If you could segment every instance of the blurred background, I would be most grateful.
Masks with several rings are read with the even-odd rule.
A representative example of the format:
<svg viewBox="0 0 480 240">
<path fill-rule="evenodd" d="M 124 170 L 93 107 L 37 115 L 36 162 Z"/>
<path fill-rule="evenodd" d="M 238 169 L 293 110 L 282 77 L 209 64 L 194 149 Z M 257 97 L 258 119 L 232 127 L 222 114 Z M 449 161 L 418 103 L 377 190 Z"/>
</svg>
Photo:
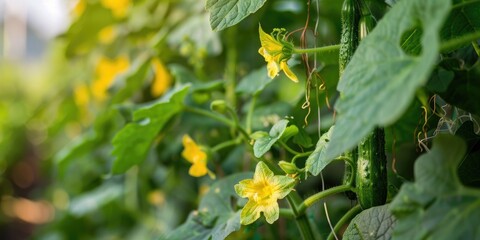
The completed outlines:
<svg viewBox="0 0 480 240">
<path fill-rule="evenodd" d="M 45 112 L 53 106 L 48 104 L 58 104 L 58 97 L 52 97 L 61 93 L 62 84 L 66 85 L 65 80 L 55 75 L 62 73 L 55 68 L 62 67 L 61 61 L 62 55 L 55 47 L 55 38 L 67 29 L 71 20 L 69 12 L 75 2 L 51 0 L 46 1 L 16 0 L 0 0 L 0 7 L 0 185 L 1 203 L 0 226 L 0 235 L 2 239 L 28 239 L 32 234 L 35 226 L 51 222 L 55 217 L 55 207 L 51 200 L 46 198 L 45 191 L 51 182 L 48 158 L 52 153 L 53 142 L 49 142 L 52 124 L 58 118 L 56 109 L 51 116 Z"/>
<path fill-rule="evenodd" d="M 195 179 L 187 174 L 189 166 L 180 156 L 182 135 L 187 132 L 204 144 L 212 146 L 230 137 L 228 129 L 218 130 L 215 123 L 184 114 L 172 120 L 155 142 L 144 162 L 120 175 L 111 175 L 110 170 L 113 161 L 111 141 L 117 132 L 131 120 L 131 113 L 135 107 L 159 98 L 175 84 L 189 82 L 200 87 L 186 101 L 207 108 L 211 99 L 225 99 L 223 90 L 217 86 L 225 75 L 227 55 L 237 52 L 236 74 L 239 80 L 254 70 L 265 68 L 265 62 L 258 53 L 258 23 L 268 33 L 275 27 L 283 27 L 290 31 L 300 30 L 307 22 L 310 29 L 317 24 L 318 35 L 314 37 L 310 32 L 308 45 L 326 45 L 339 43 L 341 1 L 333 0 L 314 1 L 316 7 L 311 9 L 309 23 L 306 17 L 309 12 L 305 0 L 285 0 L 269 1 L 256 13 L 248 17 L 236 26 L 220 32 L 211 31 L 203 0 L 0 0 L 0 239 L 152 239 L 167 233 L 185 221 L 189 213 L 197 207 L 199 198 L 211 182 L 209 178 Z M 260 96 L 253 124 L 255 130 L 268 130 L 275 121 L 288 115 L 296 115 L 302 122 L 308 111 L 300 107 L 304 104 L 304 76 L 301 83 L 296 85 L 285 79 L 275 79 Z M 318 107 L 325 108 L 328 101 L 333 101 L 338 73 L 337 58 L 333 57 L 319 66 L 326 87 L 332 91 L 319 95 Z M 245 150 L 240 146 L 220 152 L 218 158 L 224 161 L 218 166 L 225 175 L 246 168 L 242 162 Z M 332 220 L 336 221 L 352 204 L 345 198 L 340 197 L 330 205 Z M 326 176 L 327 184 L 339 184 L 344 165 L 334 165 Z M 314 209 L 320 228 L 328 229 L 321 207 Z M 305 185 L 305 193 L 310 194 L 319 189 L 318 178 Z M 249 100 L 249 96 L 239 96 L 237 108 L 244 112 Z M 304 75 L 299 57 L 292 62 L 297 75 Z M 313 124 L 306 131 L 316 137 L 315 113 L 309 118 Z M 264 232 L 247 234 L 244 238 L 274 237 Z M 331 123 L 331 112 L 327 111 L 323 128 L 327 129 Z M 297 236 L 294 230 L 287 232 L 293 237 Z M 285 221 L 281 220 L 277 224 L 285 226 Z M 312 108 L 316 108 L 317 102 L 312 101 Z M 293 39 L 299 39 L 298 31 Z"/>
</svg>

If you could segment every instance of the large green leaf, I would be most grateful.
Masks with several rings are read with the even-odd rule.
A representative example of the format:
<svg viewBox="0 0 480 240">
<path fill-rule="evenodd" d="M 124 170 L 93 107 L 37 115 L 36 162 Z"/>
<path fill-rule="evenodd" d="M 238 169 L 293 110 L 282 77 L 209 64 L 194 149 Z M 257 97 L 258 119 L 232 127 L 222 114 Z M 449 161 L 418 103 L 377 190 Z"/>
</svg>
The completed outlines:
<svg viewBox="0 0 480 240">
<path fill-rule="evenodd" d="M 255 157 L 259 158 L 269 151 L 272 146 L 281 138 L 286 128 L 287 128 L 288 120 L 283 119 L 279 121 L 271 128 L 271 129 L 268 135 L 267 135 L 256 140 L 253 148 Z"/>
<path fill-rule="evenodd" d="M 224 239 L 231 233 L 240 229 L 240 210 L 237 211 L 232 208 L 232 198 L 239 199 L 234 190 L 234 185 L 240 181 L 252 177 L 253 173 L 237 173 L 221 180 L 213 184 L 205 196 L 201 200 L 197 211 L 190 214 L 186 222 L 177 228 L 166 237 L 162 237 L 159 239 L 184 240 L 207 240 L 211 239 L 218 240 Z"/>
<path fill-rule="evenodd" d="M 473 1 L 455 2 L 451 10 L 445 23 L 440 32 L 440 37 L 442 42 L 473 33 L 480 30 L 480 16 L 477 11 L 480 11 L 480 1 L 474 0 Z M 421 43 L 422 28 L 418 27 L 407 31 L 409 32 L 402 37 L 402 48 L 408 53 L 415 54 L 419 54 L 422 48 Z"/>
<path fill-rule="evenodd" d="M 391 210 L 398 221 L 393 234 L 394 239 L 480 239 L 480 232 L 478 226 L 480 219 L 480 190 L 466 187 L 461 184 L 457 174 L 457 169 L 466 151 L 466 146 L 463 140 L 455 136 L 439 134 L 434 140 L 432 150 L 418 158 L 414 166 L 415 182 L 404 184 L 391 204 Z"/>
<path fill-rule="evenodd" d="M 456 71 L 453 79 L 450 83 L 447 91 L 443 92 L 438 92 L 441 97 L 445 99 L 448 103 L 452 104 L 467 111 L 480 116 L 480 101 L 477 100 L 480 99 L 480 81 L 478 80 L 480 76 L 480 65 L 478 65 L 473 68 L 468 70 Z"/>
<path fill-rule="evenodd" d="M 253 71 L 247 75 L 243 78 L 242 79 L 236 88 L 236 92 L 246 94 L 253 95 L 257 94 L 263 90 L 268 84 L 272 82 L 272 81 L 268 76 L 267 71 L 268 70 L 264 67 L 261 68 Z"/>
<path fill-rule="evenodd" d="M 392 232 L 395 225 L 395 219 L 389 210 L 389 205 L 384 205 L 382 206 L 373 207 L 363 211 L 352 220 L 346 230 L 343 236 L 344 239 L 355 240 L 366 240 L 391 239 Z"/>
<path fill-rule="evenodd" d="M 242 20 L 249 15 L 257 11 L 261 7 L 262 7 L 266 0 L 207 0 L 206 4 L 206 8 L 210 13 L 210 24 L 213 30 L 219 31 L 236 24 Z"/>
<path fill-rule="evenodd" d="M 471 1 L 467 1 L 454 5 L 448 17 L 444 26 L 441 31 L 441 36 L 442 40 L 447 40 L 478 31 L 480 31 L 480 14 L 478 14 L 480 11 L 480 1 L 476 0 Z"/>
<path fill-rule="evenodd" d="M 112 166 L 112 173 L 123 173 L 134 165 L 139 163 L 145 159 L 151 144 L 158 133 L 172 116 L 173 116 L 182 110 L 182 102 L 191 85 L 183 85 L 176 88 L 164 96 L 160 100 L 136 110 L 133 114 L 133 122 L 129 123 L 121 130 L 117 133 L 112 142 L 114 147 L 112 154 L 117 157 Z"/>
<path fill-rule="evenodd" d="M 439 32 L 450 7 L 450 0 L 427 0 L 423 1 L 411 0 L 404 0 L 397 3 L 385 16 L 371 33 L 363 40 L 346 69 L 338 86 L 338 90 L 342 92 L 342 96 L 338 100 L 335 107 L 338 113 L 336 127 L 332 134 L 331 142 L 324 155 L 327 159 L 335 157 L 354 146 L 377 126 L 386 126 L 396 121 L 408 107 L 415 95 L 416 90 L 427 82 L 429 76 L 437 60 L 439 48 Z M 418 24 L 422 24 L 423 34 L 421 39 L 422 51 L 418 56 L 406 54 L 400 45 L 403 33 L 415 28 Z"/>
<path fill-rule="evenodd" d="M 329 163 L 333 161 L 333 159 L 327 159 L 322 156 L 325 154 L 325 151 L 329 144 L 330 140 L 331 134 L 334 128 L 334 126 L 332 126 L 329 130 L 329 131 L 323 134 L 320 138 L 313 153 L 307 158 L 305 166 L 307 171 L 311 173 L 315 176 L 319 174 Z"/>
</svg>

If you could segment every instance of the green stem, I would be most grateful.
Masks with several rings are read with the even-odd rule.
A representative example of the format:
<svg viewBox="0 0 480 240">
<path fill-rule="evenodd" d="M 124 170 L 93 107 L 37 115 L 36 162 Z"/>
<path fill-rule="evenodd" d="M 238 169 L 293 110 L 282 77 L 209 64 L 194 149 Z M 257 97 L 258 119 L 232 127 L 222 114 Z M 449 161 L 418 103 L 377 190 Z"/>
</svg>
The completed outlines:
<svg viewBox="0 0 480 240">
<path fill-rule="evenodd" d="M 138 209 L 138 201 L 137 197 L 138 193 L 138 167 L 136 166 L 126 171 L 125 184 L 126 193 L 125 196 L 125 204 L 129 209 L 134 210 Z"/>
<path fill-rule="evenodd" d="M 298 228 L 304 240 L 313 240 L 315 239 L 314 234 L 311 228 L 311 226 L 306 215 L 304 214 L 299 214 L 299 205 L 302 201 L 302 200 L 298 193 L 293 191 L 288 195 L 287 196 L 287 201 L 288 201 L 295 216 L 296 216 L 295 220 Z"/>
<path fill-rule="evenodd" d="M 280 140 L 278 142 L 289 152 L 295 155 L 298 155 L 303 154 L 299 152 L 294 150 L 291 148 L 284 142 Z"/>
<path fill-rule="evenodd" d="M 479 0 L 473 0 L 475 1 L 471 0 L 473 1 L 464 2 L 453 5 L 451 9 L 452 10 L 459 8 L 461 8 L 466 6 L 472 4 L 472 5 L 477 3 L 480 2 Z"/>
<path fill-rule="evenodd" d="M 329 189 L 319 192 L 309 197 L 303 201 L 300 205 L 298 210 L 299 214 L 303 214 L 306 210 L 306 209 L 314 204 L 318 201 L 324 198 L 334 194 L 351 190 L 351 186 L 347 185 L 341 185 L 339 186 L 333 187 Z"/>
<path fill-rule="evenodd" d="M 476 41 L 472 41 L 472 45 L 478 57 L 480 57 L 480 48 Z"/>
<path fill-rule="evenodd" d="M 226 118 L 221 115 L 202 109 L 194 107 L 188 106 L 184 106 L 184 110 L 190 112 L 208 117 L 223 123 L 226 125 L 231 127 L 237 130 L 248 140 L 249 140 L 249 134 L 239 125 L 238 121 L 239 120 L 234 117 L 234 121 L 230 121 L 232 120 Z M 236 116 L 233 112 L 232 115 Z"/>
<path fill-rule="evenodd" d="M 188 106 L 184 106 L 184 110 L 190 112 L 208 117 L 223 123 L 226 125 L 231 127 L 235 127 L 235 123 L 232 121 L 218 114 L 202 109 L 194 107 Z"/>
<path fill-rule="evenodd" d="M 441 42 L 440 51 L 443 52 L 447 52 L 453 50 L 471 42 L 479 39 L 480 37 L 480 31 L 476 32 L 474 32 L 469 34 L 463 35 L 459 37 L 448 40 L 442 43 Z"/>
<path fill-rule="evenodd" d="M 300 153 L 296 155 L 293 157 L 291 162 L 295 164 L 295 163 L 297 159 L 297 158 L 306 157 L 312 154 L 313 152 L 314 151 L 310 151 L 308 152 Z"/>
<path fill-rule="evenodd" d="M 234 109 L 229 106 L 227 106 L 227 110 L 234 122 L 235 126 L 235 128 L 239 130 L 246 138 L 247 139 L 249 139 L 249 135 L 246 130 L 241 127 L 239 119 Z"/>
<path fill-rule="evenodd" d="M 334 231 L 330 233 L 327 239 L 328 240 L 334 240 L 335 238 L 335 237 L 334 233 L 338 233 L 342 226 L 343 226 L 348 222 L 362 210 L 360 205 L 356 205 L 347 212 L 336 224 L 333 230 Z"/>
<path fill-rule="evenodd" d="M 326 46 L 314 48 L 310 48 L 302 49 L 295 48 L 293 49 L 293 53 L 301 54 L 302 53 L 321 53 L 337 51 L 340 49 L 340 45 L 329 45 L 331 46 Z"/>
<path fill-rule="evenodd" d="M 252 122 L 253 114 L 255 107 L 256 101 L 258 94 L 254 94 L 251 100 L 248 112 L 247 111 L 246 122 L 246 130 L 248 134 L 251 134 L 252 128 Z"/>
<path fill-rule="evenodd" d="M 213 152 L 217 152 L 222 149 L 228 147 L 236 145 L 240 143 L 240 138 L 236 138 L 225 142 L 223 142 L 211 148 L 211 149 Z"/>
<path fill-rule="evenodd" d="M 237 32 L 237 28 L 238 27 L 234 26 L 227 29 L 226 34 L 227 39 L 226 44 L 227 49 L 226 50 L 226 58 L 225 83 L 226 97 L 231 106 L 236 106 L 236 97 L 235 93 L 236 81 L 236 70 L 237 50 L 236 46 Z"/>
<path fill-rule="evenodd" d="M 280 208 L 279 214 L 281 215 L 279 216 L 289 219 L 295 219 L 295 215 L 293 211 L 291 210 L 293 209 L 287 208 Z"/>
</svg>

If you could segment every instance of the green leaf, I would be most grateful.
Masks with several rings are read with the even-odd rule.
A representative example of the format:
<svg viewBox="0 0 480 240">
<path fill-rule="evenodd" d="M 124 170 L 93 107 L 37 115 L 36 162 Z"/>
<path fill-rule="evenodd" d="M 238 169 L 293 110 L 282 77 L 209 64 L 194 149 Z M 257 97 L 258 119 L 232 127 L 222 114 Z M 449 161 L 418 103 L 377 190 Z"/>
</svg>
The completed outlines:
<svg viewBox="0 0 480 240">
<path fill-rule="evenodd" d="M 240 211 L 236 211 L 232 208 L 231 201 L 232 198 L 239 199 L 234 190 L 234 185 L 243 180 L 252 177 L 253 173 L 239 173 L 229 176 L 213 184 L 209 190 L 200 202 L 198 210 L 190 214 L 187 221 L 173 231 L 166 237 L 160 239 L 189 239 L 193 240 L 224 239 L 231 233 L 240 229 Z"/>
<path fill-rule="evenodd" d="M 247 75 L 241 80 L 236 89 L 236 93 L 241 93 L 249 95 L 255 95 L 261 92 L 268 84 L 272 82 L 272 81 L 268 76 L 266 66 L 261 68 L 253 71 Z"/>
<path fill-rule="evenodd" d="M 480 17 L 478 13 L 480 10 L 480 1 L 470 1 L 468 2 L 455 3 L 451 10 L 445 23 L 440 32 L 440 37 L 443 42 L 466 35 L 468 35 L 480 30 Z M 422 48 L 420 41 L 423 30 L 419 27 L 410 30 L 402 39 L 402 47 L 407 53 L 416 54 L 420 53 Z"/>
<path fill-rule="evenodd" d="M 253 148 L 255 157 L 259 158 L 259 157 L 263 156 L 266 152 L 268 152 L 273 145 L 275 143 L 280 139 L 284 132 L 287 127 L 288 121 L 288 120 L 283 119 L 279 121 L 271 128 L 271 129 L 268 136 L 263 137 L 256 140 Z"/>
<path fill-rule="evenodd" d="M 450 8 L 450 0 L 427 0 L 423 1 L 411 0 L 404 0 L 397 3 L 382 19 L 375 28 L 361 43 L 347 67 L 338 86 L 338 90 L 342 92 L 342 96 L 338 100 L 335 107 L 338 113 L 335 131 L 332 132 L 331 142 L 323 158 L 331 159 L 354 146 L 377 126 L 387 126 L 397 120 L 408 107 L 415 96 L 416 90 L 426 83 L 438 57 L 439 45 L 439 38 L 438 33 Z M 422 51 L 418 56 L 406 54 L 399 44 L 404 33 L 417 26 L 417 24 L 422 24 L 423 34 L 421 39 Z"/>
<path fill-rule="evenodd" d="M 297 135 L 299 132 L 299 131 L 298 127 L 294 125 L 291 125 L 287 127 L 282 135 L 281 140 L 286 142 L 287 141 L 292 137 Z"/>
<path fill-rule="evenodd" d="M 480 1 L 469 1 L 454 5 L 448 17 L 444 26 L 441 31 L 441 35 L 442 41 L 446 41 L 460 36 L 469 34 L 480 30 L 480 15 L 478 14 L 480 11 Z"/>
<path fill-rule="evenodd" d="M 66 34 L 67 40 L 68 40 L 66 52 L 67 56 L 73 56 L 77 54 L 81 54 L 86 53 L 93 47 L 98 43 L 98 38 L 97 34 L 101 29 L 114 23 L 115 20 L 109 9 L 105 9 L 102 5 L 98 3 L 99 4 L 89 4 L 85 12 L 71 25 Z"/>
<path fill-rule="evenodd" d="M 316 176 L 331 162 L 333 161 L 333 157 L 332 159 L 326 159 L 324 156 L 329 145 L 330 141 L 331 135 L 335 126 L 332 126 L 328 131 L 321 136 L 316 145 L 316 147 L 314 151 L 307 159 L 305 164 L 306 170 Z"/>
<path fill-rule="evenodd" d="M 193 83 L 197 83 L 200 82 L 192 72 L 187 68 L 181 65 L 177 64 L 169 64 L 169 69 L 172 75 L 175 79 L 175 81 L 181 84 Z"/>
<path fill-rule="evenodd" d="M 207 14 L 206 13 L 198 15 L 196 14 L 192 15 L 180 25 L 173 30 L 168 36 L 168 41 L 171 46 L 179 47 L 183 44 L 190 41 L 193 43 L 194 47 L 191 51 L 205 51 L 209 55 L 219 55 L 222 51 L 222 43 L 218 33 L 211 31 Z M 190 53 L 192 55 L 194 54 Z"/>
<path fill-rule="evenodd" d="M 455 134 L 457 136 L 461 136 L 467 143 L 468 147 L 467 154 L 460 164 L 458 171 L 459 177 L 463 184 L 474 187 L 480 187 L 480 169 L 480 135 L 474 134 L 475 126 L 473 122 L 469 121 L 463 123 L 458 129 Z"/>
<path fill-rule="evenodd" d="M 226 28 L 234 25 L 238 23 L 246 17 L 251 14 L 257 11 L 261 7 L 262 7 L 266 0 L 207 0 L 206 4 L 206 8 L 210 13 L 210 24 L 213 30 L 218 31 L 222 30 Z"/>
<path fill-rule="evenodd" d="M 480 190 L 466 187 L 461 184 L 457 174 L 457 169 L 466 151 L 466 146 L 463 140 L 455 136 L 439 134 L 434 140 L 432 150 L 418 158 L 414 165 L 415 183 L 406 183 L 401 187 L 400 191 L 391 204 L 391 210 L 398 221 L 393 234 L 394 239 L 479 239 L 478 223 L 480 219 Z"/>
<path fill-rule="evenodd" d="M 299 131 L 297 132 L 299 133 L 294 136 L 293 141 L 294 143 L 306 148 L 313 146 L 312 140 L 304 128 L 300 127 L 297 127 Z"/>
<path fill-rule="evenodd" d="M 70 213 L 78 217 L 83 216 L 87 214 L 92 213 L 102 208 L 103 206 L 112 201 L 119 198 L 123 192 L 123 186 L 118 184 L 105 184 L 89 192 L 87 192 L 79 196 L 72 199 L 69 209 Z"/>
<path fill-rule="evenodd" d="M 134 165 L 143 161 L 146 157 L 151 144 L 159 132 L 171 117 L 181 111 L 183 99 L 188 91 L 190 85 L 182 85 L 165 94 L 160 100 L 136 110 L 133 114 L 133 122 L 128 124 L 116 134 L 112 142 L 114 148 L 112 154 L 117 157 L 112 166 L 112 173 L 116 174 L 124 172 Z"/>
<path fill-rule="evenodd" d="M 387 239 L 391 239 L 392 232 L 395 225 L 395 220 L 394 216 L 390 213 L 389 208 L 389 204 L 381 206 L 373 207 L 363 211 L 354 218 L 352 220 L 346 230 L 343 236 L 344 239 L 355 240 L 368 240 Z"/>
<path fill-rule="evenodd" d="M 448 88 L 447 92 L 440 92 L 439 95 L 449 103 L 459 107 L 467 111 L 480 116 L 480 101 L 477 100 L 480 99 L 480 81 L 478 81 L 480 74 L 480 65 L 478 65 L 472 69 L 460 71 L 455 72 L 455 75 Z"/>
<path fill-rule="evenodd" d="M 58 165 L 60 175 L 63 175 L 65 168 L 72 160 L 92 151 L 96 147 L 97 147 L 99 143 L 99 139 L 97 135 L 92 131 L 89 132 L 78 137 L 57 153 L 54 158 L 54 162 Z"/>
</svg>

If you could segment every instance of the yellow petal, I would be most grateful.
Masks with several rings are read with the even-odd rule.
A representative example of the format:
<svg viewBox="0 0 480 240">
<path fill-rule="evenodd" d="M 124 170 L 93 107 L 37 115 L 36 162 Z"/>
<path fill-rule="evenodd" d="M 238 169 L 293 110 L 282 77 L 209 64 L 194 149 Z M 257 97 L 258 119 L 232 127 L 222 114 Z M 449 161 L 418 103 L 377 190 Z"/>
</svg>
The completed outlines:
<svg viewBox="0 0 480 240">
<path fill-rule="evenodd" d="M 78 16 L 82 15 L 85 10 L 86 6 L 86 4 L 85 0 L 78 0 L 73 10 L 73 14 L 78 17 Z"/>
<path fill-rule="evenodd" d="M 113 26 L 107 26 L 100 30 L 100 31 L 98 34 L 98 38 L 101 44 L 108 44 L 112 43 L 115 38 L 116 34 L 115 29 Z"/>
<path fill-rule="evenodd" d="M 239 182 L 239 183 L 234 186 L 235 191 L 240 197 L 245 198 L 253 198 L 254 194 L 256 193 L 256 189 L 252 187 L 254 183 L 253 184 L 253 179 L 246 179 Z"/>
<path fill-rule="evenodd" d="M 268 183 L 270 179 L 271 178 L 275 175 L 273 173 L 264 162 L 259 162 L 256 167 L 253 179 L 255 183 L 259 182 L 263 182 Z"/>
<path fill-rule="evenodd" d="M 270 35 L 264 32 L 260 24 L 259 26 L 259 36 L 261 44 L 261 45 L 265 50 L 271 54 L 276 53 L 281 53 L 283 46 L 282 44 L 275 39 Z"/>
<path fill-rule="evenodd" d="M 89 102 L 90 97 L 88 88 L 85 84 L 81 84 L 74 88 L 74 100 L 78 107 L 82 108 L 87 106 Z"/>
<path fill-rule="evenodd" d="M 189 174 L 194 177 L 199 177 L 203 176 L 207 174 L 208 170 L 206 166 L 206 162 L 199 162 L 192 165 L 189 170 Z"/>
<path fill-rule="evenodd" d="M 130 5 L 130 0 L 101 0 L 102 5 L 106 8 L 110 9 L 115 17 L 120 18 L 126 16 L 127 11 Z"/>
<path fill-rule="evenodd" d="M 267 66 L 268 76 L 272 79 L 278 75 L 278 73 L 280 70 L 277 63 L 275 61 L 271 61 L 267 63 Z"/>
<path fill-rule="evenodd" d="M 199 146 L 187 135 L 184 135 L 182 141 L 184 146 L 184 150 L 182 152 L 182 156 L 188 161 L 193 164 L 197 164 L 199 162 L 205 162 L 206 165 L 206 162 L 207 156 L 205 152 L 201 150 Z"/>
<path fill-rule="evenodd" d="M 247 225 L 252 223 L 256 221 L 260 216 L 261 212 L 261 208 L 256 204 L 252 201 L 248 201 L 247 203 L 242 210 L 240 218 L 241 221 L 239 222 L 243 225 Z"/>
<path fill-rule="evenodd" d="M 115 61 L 115 66 L 116 74 L 122 73 L 123 72 L 128 69 L 129 66 L 129 64 L 130 66 L 128 57 L 124 56 L 119 56 Z"/>
<path fill-rule="evenodd" d="M 283 70 L 287 77 L 293 81 L 294 82 L 298 82 L 298 78 L 297 77 L 289 68 L 286 62 L 287 61 L 282 61 L 280 64 L 280 68 Z"/>
<path fill-rule="evenodd" d="M 279 217 L 279 207 L 277 202 L 276 201 L 271 204 L 263 208 L 264 215 L 266 220 L 269 224 L 273 224 Z"/>
<path fill-rule="evenodd" d="M 158 97 L 164 94 L 170 86 L 172 82 L 172 78 L 166 68 L 159 60 L 155 59 L 154 61 L 153 59 L 153 64 L 155 72 L 155 77 L 152 84 L 151 91 L 152 96 L 157 97 Z"/>
</svg>

